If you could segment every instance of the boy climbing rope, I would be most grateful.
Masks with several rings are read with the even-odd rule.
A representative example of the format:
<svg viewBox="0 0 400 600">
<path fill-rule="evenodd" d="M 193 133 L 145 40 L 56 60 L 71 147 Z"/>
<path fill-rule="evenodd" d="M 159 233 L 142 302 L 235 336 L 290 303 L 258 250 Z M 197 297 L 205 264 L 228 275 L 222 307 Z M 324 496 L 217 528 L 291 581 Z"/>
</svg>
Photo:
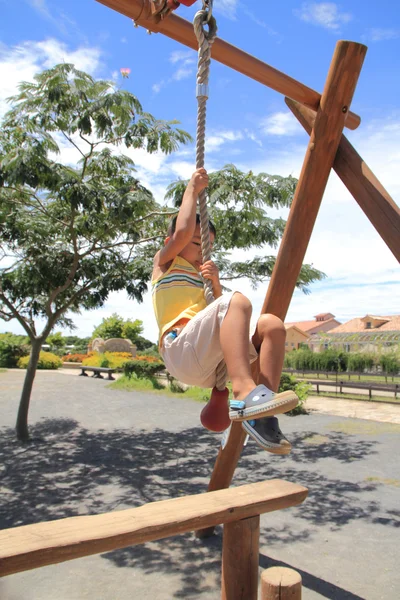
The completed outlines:
<svg viewBox="0 0 400 600">
<path fill-rule="evenodd" d="M 277 419 L 273 415 L 284 413 L 294 408 L 299 400 L 293 391 L 277 393 L 284 356 L 286 331 L 281 320 L 273 315 L 262 315 L 258 321 L 254 335 L 250 338 L 251 303 L 243 294 L 235 291 L 223 294 L 216 265 L 210 260 L 203 263 L 199 217 L 196 213 L 198 195 L 208 186 L 208 176 L 205 169 L 199 168 L 193 174 L 186 189 L 178 215 L 170 224 L 163 248 L 154 257 L 152 281 L 154 309 L 159 328 L 159 347 L 167 368 L 172 375 L 184 383 L 207 388 L 215 385 L 217 365 L 224 359 L 232 386 L 233 398 L 230 402 L 229 417 L 232 421 L 242 421 L 244 430 L 264 449 L 277 454 L 287 454 L 292 447 L 280 430 Z M 211 280 L 215 300 L 207 306 L 204 290 L 204 280 Z M 253 380 L 250 363 L 259 360 L 259 386 Z M 215 229 L 210 221 L 210 242 L 215 240 Z"/>
</svg>

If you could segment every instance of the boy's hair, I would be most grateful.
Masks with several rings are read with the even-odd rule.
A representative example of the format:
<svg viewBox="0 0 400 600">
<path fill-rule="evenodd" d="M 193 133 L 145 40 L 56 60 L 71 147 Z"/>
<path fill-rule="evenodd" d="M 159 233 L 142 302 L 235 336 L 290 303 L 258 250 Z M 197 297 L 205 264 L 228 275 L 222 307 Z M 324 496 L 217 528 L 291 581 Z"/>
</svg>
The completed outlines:
<svg viewBox="0 0 400 600">
<path fill-rule="evenodd" d="M 177 215 L 172 218 L 168 227 L 167 234 L 168 236 L 172 236 L 176 229 L 177 217 L 179 216 Z M 210 219 L 209 222 L 209 229 L 212 234 L 216 237 L 216 230 L 214 225 Z M 200 225 L 200 215 L 196 213 L 196 225 Z"/>
</svg>

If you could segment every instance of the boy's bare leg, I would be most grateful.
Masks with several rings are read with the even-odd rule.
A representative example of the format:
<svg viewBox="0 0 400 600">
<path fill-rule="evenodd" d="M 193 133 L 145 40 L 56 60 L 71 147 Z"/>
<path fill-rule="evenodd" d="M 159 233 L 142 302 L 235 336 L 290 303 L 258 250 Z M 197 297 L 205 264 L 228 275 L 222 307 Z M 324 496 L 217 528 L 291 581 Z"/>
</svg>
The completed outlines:
<svg viewBox="0 0 400 600">
<path fill-rule="evenodd" d="M 279 387 L 281 373 L 283 365 L 285 353 L 285 348 L 286 330 L 281 320 L 277 317 L 271 314 L 261 315 L 257 323 L 256 330 L 252 338 L 252 342 L 259 354 L 259 368 L 258 383 L 266 385 L 272 391 L 277 392 Z"/>
<path fill-rule="evenodd" d="M 221 326 L 220 335 L 220 339 L 221 345 L 232 386 L 233 395 L 235 399 L 244 399 L 256 386 L 251 373 L 249 358 L 249 338 L 250 322 L 252 311 L 252 307 L 250 301 L 240 293 L 237 292 L 233 295 L 226 315 Z"/>
</svg>

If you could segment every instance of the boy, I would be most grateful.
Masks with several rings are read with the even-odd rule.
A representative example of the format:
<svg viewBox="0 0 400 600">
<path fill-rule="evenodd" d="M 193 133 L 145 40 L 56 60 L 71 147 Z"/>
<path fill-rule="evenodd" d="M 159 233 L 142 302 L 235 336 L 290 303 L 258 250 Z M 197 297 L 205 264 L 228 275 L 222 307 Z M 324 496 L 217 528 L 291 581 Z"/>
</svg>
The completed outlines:
<svg viewBox="0 0 400 600">
<path fill-rule="evenodd" d="M 264 449 L 276 454 L 287 454 L 292 448 L 280 430 L 277 419 L 273 415 L 287 412 L 296 406 L 298 399 L 294 392 L 274 393 L 278 388 L 285 350 L 285 329 L 282 322 L 273 315 L 261 315 L 251 340 L 249 331 L 252 308 L 250 301 L 239 292 L 231 292 L 223 295 L 217 267 L 211 260 L 203 264 L 202 256 L 199 218 L 196 212 L 198 194 L 209 185 L 206 169 L 197 169 L 193 174 L 186 189 L 178 215 L 171 223 L 162 249 L 155 255 L 152 278 L 154 310 L 160 330 L 159 346 L 167 369 L 174 377 L 185 383 L 207 388 L 215 386 L 215 370 L 221 360 L 225 360 L 232 388 L 234 398 L 230 403 L 229 416 L 232 421 L 242 421 L 244 430 Z M 215 300 L 207 307 L 203 288 L 203 278 L 211 280 Z M 250 364 L 256 361 L 258 365 L 260 386 L 256 384 L 253 378 Z M 210 221 L 210 240 L 212 245 L 215 238 L 215 229 Z"/>
</svg>

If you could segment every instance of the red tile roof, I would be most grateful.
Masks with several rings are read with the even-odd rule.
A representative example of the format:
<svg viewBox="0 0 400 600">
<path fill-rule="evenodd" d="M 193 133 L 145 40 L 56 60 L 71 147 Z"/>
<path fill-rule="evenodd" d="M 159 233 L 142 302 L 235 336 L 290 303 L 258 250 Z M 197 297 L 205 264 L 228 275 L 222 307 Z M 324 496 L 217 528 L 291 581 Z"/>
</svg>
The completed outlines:
<svg viewBox="0 0 400 600">
<path fill-rule="evenodd" d="M 370 329 L 365 328 L 365 321 L 362 320 L 362 318 L 355 318 L 335 328 L 330 330 L 329 333 L 349 333 L 365 331 L 372 331 L 376 330 L 383 331 L 400 331 L 400 315 L 393 315 L 389 316 L 381 317 L 378 318 L 388 321 L 377 327 L 373 327 Z M 368 315 L 373 319 L 372 315 Z"/>
<path fill-rule="evenodd" d="M 317 328 L 324 326 L 328 323 L 338 322 L 333 318 L 329 319 L 325 320 L 327 321 L 318 321 L 314 320 L 310 321 L 290 322 L 285 322 L 285 327 L 287 328 L 291 326 L 295 326 L 300 329 L 307 332 L 308 331 L 312 329 Z"/>
</svg>

